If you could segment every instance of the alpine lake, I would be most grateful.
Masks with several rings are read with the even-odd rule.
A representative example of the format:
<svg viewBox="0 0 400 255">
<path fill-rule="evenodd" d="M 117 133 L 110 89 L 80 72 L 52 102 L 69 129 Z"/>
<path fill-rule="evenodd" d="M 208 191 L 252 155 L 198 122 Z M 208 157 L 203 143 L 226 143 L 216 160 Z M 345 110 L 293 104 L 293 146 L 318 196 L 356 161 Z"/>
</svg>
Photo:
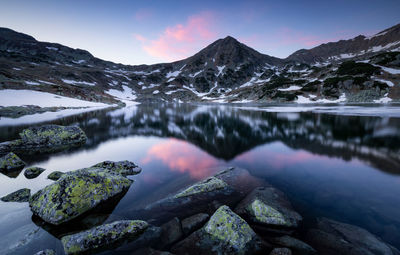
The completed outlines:
<svg viewBox="0 0 400 255">
<path fill-rule="evenodd" d="M 134 181 L 125 194 L 79 222 L 61 229 L 44 225 L 37 217 L 33 216 L 28 203 L 0 202 L 0 254 L 31 254 L 46 249 L 53 249 L 59 254 L 65 254 L 60 238 L 65 234 L 84 230 L 103 224 L 121 220 L 157 219 L 158 215 L 143 215 L 142 209 L 191 185 L 230 167 L 245 168 L 253 177 L 265 181 L 285 194 L 295 210 L 303 217 L 300 233 L 306 232 L 318 217 L 324 217 L 363 228 L 400 250 L 400 105 L 270 105 L 246 105 L 174 104 L 155 104 L 143 104 L 122 108 L 100 110 L 38 123 L 8 122 L 0 126 L 0 142 L 16 139 L 21 131 L 28 127 L 50 124 L 79 126 L 87 135 L 87 142 L 80 147 L 50 154 L 18 155 L 27 163 L 26 167 L 35 166 L 47 169 L 35 179 L 27 179 L 21 171 L 10 173 L 0 173 L 0 197 L 23 188 L 29 188 L 33 194 L 54 182 L 46 177 L 53 171 L 66 172 L 91 166 L 106 160 L 116 161 L 130 160 L 142 168 L 142 173 L 128 177 Z M 119 250 L 118 254 L 133 254 L 129 248 Z M 112 250 L 104 250 L 100 254 L 117 254 Z"/>
</svg>

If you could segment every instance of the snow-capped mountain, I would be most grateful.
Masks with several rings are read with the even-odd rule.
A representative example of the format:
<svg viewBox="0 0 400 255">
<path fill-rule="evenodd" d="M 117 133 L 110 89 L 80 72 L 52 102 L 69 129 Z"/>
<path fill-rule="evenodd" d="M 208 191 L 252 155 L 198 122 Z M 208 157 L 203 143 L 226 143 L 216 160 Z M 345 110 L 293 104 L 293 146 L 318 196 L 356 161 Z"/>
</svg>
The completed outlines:
<svg viewBox="0 0 400 255">
<path fill-rule="evenodd" d="M 297 51 L 285 59 L 281 59 L 262 54 L 229 36 L 218 40 L 189 58 L 171 63 L 133 66 L 118 64 L 96 58 L 86 51 L 78 49 L 74 49 L 58 44 L 37 41 L 33 37 L 0 27 L 0 89 L 26 89 L 40 91 L 92 101 L 109 103 L 137 101 L 220 102 L 287 102 L 310 103 L 339 102 L 388 102 L 400 99 L 400 24 L 369 37 L 359 36 L 350 40 L 324 44 L 308 50 Z"/>
</svg>

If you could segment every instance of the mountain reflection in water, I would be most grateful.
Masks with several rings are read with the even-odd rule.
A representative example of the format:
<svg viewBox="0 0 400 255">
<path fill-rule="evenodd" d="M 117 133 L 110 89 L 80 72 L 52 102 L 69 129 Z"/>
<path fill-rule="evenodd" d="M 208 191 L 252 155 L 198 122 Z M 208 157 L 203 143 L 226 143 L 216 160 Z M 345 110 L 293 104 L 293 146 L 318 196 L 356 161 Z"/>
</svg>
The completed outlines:
<svg viewBox="0 0 400 255">
<path fill-rule="evenodd" d="M 79 125 L 88 135 L 87 144 L 83 147 L 51 155 L 21 156 L 29 164 L 49 169 L 35 180 L 28 180 L 18 173 L 11 176 L 0 175 L 0 197 L 20 188 L 30 188 L 33 192 L 51 183 L 46 177 L 52 170 L 67 171 L 89 166 L 104 160 L 131 160 L 143 167 L 143 172 L 134 178 L 135 183 L 113 211 L 113 217 L 146 205 L 188 185 L 215 173 L 220 166 L 234 165 L 248 169 L 252 175 L 263 178 L 286 193 L 295 207 L 307 220 L 317 216 L 324 216 L 364 227 L 393 245 L 400 247 L 400 208 L 396 205 L 400 204 L 400 128 L 399 107 L 394 107 L 395 114 L 380 114 L 376 108 L 364 106 L 349 109 L 345 115 L 333 108 L 326 109 L 322 108 L 307 112 L 298 109 L 276 112 L 280 108 L 173 104 L 152 104 L 109 110 L 91 112 L 50 122 L 62 125 Z M 13 140 L 25 126 L 2 126 L 0 130 L 0 141 Z M 15 222 L 4 223 L 0 217 L 0 234 L 4 234 Z M 6 203 L 0 203 L 0 212 L 12 213 L 12 209 L 5 209 Z"/>
</svg>

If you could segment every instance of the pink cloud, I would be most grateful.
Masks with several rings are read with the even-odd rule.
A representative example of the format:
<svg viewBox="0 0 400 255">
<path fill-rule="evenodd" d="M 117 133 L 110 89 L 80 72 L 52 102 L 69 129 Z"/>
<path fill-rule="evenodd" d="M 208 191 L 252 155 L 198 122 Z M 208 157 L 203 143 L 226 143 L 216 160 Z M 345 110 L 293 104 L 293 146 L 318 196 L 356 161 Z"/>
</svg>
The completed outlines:
<svg viewBox="0 0 400 255">
<path fill-rule="evenodd" d="M 211 42 L 215 39 L 217 34 L 214 27 L 215 21 L 213 12 L 203 12 L 196 15 L 190 16 L 185 24 L 177 24 L 173 26 L 166 27 L 164 31 L 159 36 L 157 39 L 148 39 L 141 35 L 135 35 L 136 39 L 141 42 L 144 50 L 150 55 L 166 61 L 173 61 L 187 57 L 196 52 L 207 44 Z"/>
</svg>

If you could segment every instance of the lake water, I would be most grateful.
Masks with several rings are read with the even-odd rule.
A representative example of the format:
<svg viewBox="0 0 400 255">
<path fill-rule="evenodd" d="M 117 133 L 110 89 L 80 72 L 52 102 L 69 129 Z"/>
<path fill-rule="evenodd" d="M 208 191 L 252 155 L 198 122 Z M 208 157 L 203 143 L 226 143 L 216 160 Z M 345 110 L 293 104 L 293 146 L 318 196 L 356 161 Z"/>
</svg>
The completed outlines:
<svg viewBox="0 0 400 255">
<path fill-rule="evenodd" d="M 23 172 L 6 175 L 0 172 L 0 197 L 22 188 L 29 188 L 34 192 L 51 183 L 46 177 L 53 171 L 68 171 L 91 166 L 105 160 L 131 160 L 143 168 L 142 173 L 131 178 L 136 180 L 124 197 L 109 207 L 97 220 L 101 222 L 111 222 L 117 219 L 136 218 L 130 212 L 147 205 L 217 172 L 224 166 L 238 166 L 249 170 L 252 175 L 266 180 L 287 195 L 295 208 L 305 219 L 305 225 L 314 218 L 323 216 L 363 227 L 400 249 L 400 106 L 375 107 L 371 106 L 324 106 L 298 107 L 289 105 L 281 106 L 232 106 L 173 104 L 141 105 L 119 109 L 90 112 L 49 122 L 55 124 L 80 126 L 88 136 L 87 145 L 68 151 L 49 155 L 21 156 L 31 166 L 40 166 L 47 170 L 37 178 L 29 180 L 24 177 Z M 0 203 L 0 255 L 13 247 L 23 247 L 13 251 L 13 255 L 33 253 L 46 248 L 52 248 L 63 254 L 59 233 L 38 226 L 29 209 L 28 203 Z M 0 142 L 18 138 L 18 132 L 30 125 L 0 126 Z"/>
</svg>

